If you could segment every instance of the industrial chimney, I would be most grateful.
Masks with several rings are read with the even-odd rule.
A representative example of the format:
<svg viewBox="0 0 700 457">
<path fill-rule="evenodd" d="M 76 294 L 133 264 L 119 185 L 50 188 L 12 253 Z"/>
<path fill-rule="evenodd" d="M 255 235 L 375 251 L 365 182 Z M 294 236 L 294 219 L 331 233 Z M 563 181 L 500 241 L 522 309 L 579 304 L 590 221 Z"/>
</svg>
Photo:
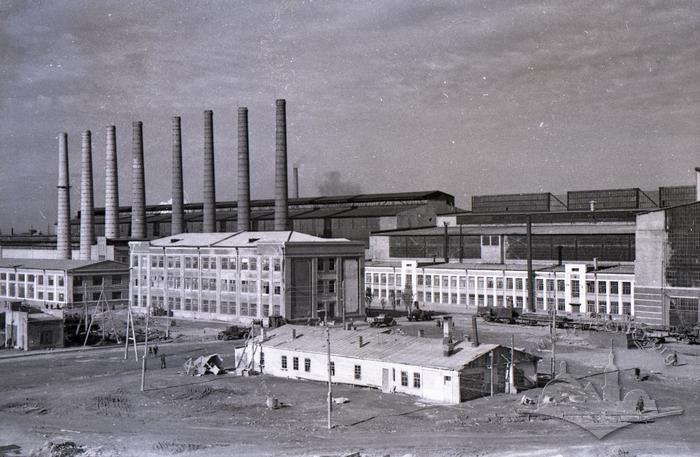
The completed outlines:
<svg viewBox="0 0 700 457">
<path fill-rule="evenodd" d="M 700 201 L 700 167 L 695 167 L 696 181 L 696 201 Z"/>
<path fill-rule="evenodd" d="M 275 194 L 274 223 L 274 230 L 288 230 L 288 195 L 287 172 L 287 148 L 286 125 L 286 102 L 283 98 L 276 101 L 276 153 Z"/>
<path fill-rule="evenodd" d="M 246 231 L 250 230 L 250 185 L 249 162 L 248 114 L 248 109 L 245 107 L 239 107 L 238 112 L 238 191 L 237 214 L 237 229 L 240 231 Z"/>
<path fill-rule="evenodd" d="M 70 215 L 70 190 L 69 165 L 67 143 L 67 133 L 61 133 L 59 136 L 59 160 L 58 179 L 57 226 L 57 259 L 72 259 L 72 253 Z"/>
<path fill-rule="evenodd" d="M 113 239 L 119 237 L 119 213 L 118 180 L 117 154 L 116 143 L 116 126 L 106 126 L 106 147 L 105 170 L 105 237 Z"/>
<path fill-rule="evenodd" d="M 91 256 L 91 247 L 95 240 L 94 219 L 94 199 L 93 186 L 92 163 L 91 140 L 91 133 L 89 130 L 82 133 L 81 158 L 81 198 L 80 237 L 80 247 L 79 256 L 80 260 L 89 260 Z"/>
<path fill-rule="evenodd" d="M 296 199 L 300 198 L 299 197 L 299 171 L 298 167 L 294 167 L 293 170 L 293 191 L 294 189 L 293 196 Z"/>
<path fill-rule="evenodd" d="M 184 198 L 183 181 L 182 158 L 181 135 L 181 120 L 179 116 L 172 117 L 172 199 L 171 222 L 171 234 L 173 235 L 185 232 L 184 221 Z"/>
<path fill-rule="evenodd" d="M 142 122 L 136 121 L 132 123 L 132 200 L 131 223 L 131 237 L 135 239 L 146 239 L 145 187 L 144 158 L 142 130 Z"/>
<path fill-rule="evenodd" d="M 207 109 L 204 113 L 204 166 L 203 170 L 204 174 L 203 179 L 203 232 L 208 233 L 216 232 L 216 216 L 215 177 L 214 154 L 213 125 L 213 112 Z"/>
</svg>

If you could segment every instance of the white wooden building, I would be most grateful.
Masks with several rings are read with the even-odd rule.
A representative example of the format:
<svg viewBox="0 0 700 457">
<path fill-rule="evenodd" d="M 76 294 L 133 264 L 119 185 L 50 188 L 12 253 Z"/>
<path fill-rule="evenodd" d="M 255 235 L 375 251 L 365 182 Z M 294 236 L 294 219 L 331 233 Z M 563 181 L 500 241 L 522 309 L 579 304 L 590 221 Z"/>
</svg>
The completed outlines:
<svg viewBox="0 0 700 457">
<path fill-rule="evenodd" d="M 492 344 L 484 344 L 474 347 L 467 341 L 458 341 L 449 355 L 445 353 L 442 339 L 402 335 L 389 330 L 365 327 L 358 330 L 330 329 L 332 382 L 377 388 L 385 392 L 399 392 L 437 402 L 453 404 L 490 394 L 491 378 L 489 358 L 494 356 L 494 392 L 503 392 L 506 388 L 511 349 Z M 326 329 L 321 327 L 286 325 L 272 331 L 266 332 L 244 348 L 238 348 L 236 357 L 242 367 L 248 366 L 267 375 L 303 380 L 328 381 Z M 515 350 L 515 383 L 518 388 L 528 388 L 535 384 L 538 358 L 521 350 Z"/>
</svg>

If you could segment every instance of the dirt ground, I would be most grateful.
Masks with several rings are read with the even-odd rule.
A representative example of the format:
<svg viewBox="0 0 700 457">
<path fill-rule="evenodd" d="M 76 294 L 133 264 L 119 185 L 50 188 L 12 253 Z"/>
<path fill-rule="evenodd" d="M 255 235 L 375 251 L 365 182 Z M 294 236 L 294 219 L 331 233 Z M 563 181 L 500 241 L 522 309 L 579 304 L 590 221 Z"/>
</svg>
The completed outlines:
<svg viewBox="0 0 700 457">
<path fill-rule="evenodd" d="M 356 452 L 371 456 L 560 456 L 698 456 L 700 418 L 700 346 L 667 345 L 678 351 L 681 367 L 666 367 L 658 352 L 614 348 L 620 369 L 639 367 L 651 377 L 647 381 L 636 382 L 631 371 L 621 373 L 623 391 L 643 387 L 659 405 L 683 407 L 684 414 L 618 430 L 601 441 L 577 426 L 557 420 L 518 415 L 520 396 L 501 394 L 455 405 L 435 405 L 401 394 L 385 394 L 377 390 L 334 385 L 334 397 L 347 397 L 350 402 L 333 407 L 333 430 L 326 429 L 326 384 L 288 380 L 264 376 L 243 377 L 227 375 L 196 377 L 182 375 L 182 363 L 188 358 L 216 352 L 231 364 L 235 342 L 216 342 L 216 333 L 223 324 L 179 322 L 173 329 L 173 343 L 158 343 L 169 367 L 161 370 L 159 359 L 149 357 L 145 392 L 140 391 L 140 361 L 135 361 L 132 350 L 124 361 L 124 347 L 66 351 L 10 358 L 13 352 L 0 352 L 0 457 L 4 446 L 19 445 L 18 455 L 46 455 L 47 443 L 74 442 L 86 452 L 78 455 L 106 456 L 209 456 L 256 455 L 345 456 Z M 566 360 L 572 373 L 583 376 L 597 373 L 608 362 L 609 344 L 599 336 L 592 344 L 585 334 L 560 331 L 557 360 Z M 509 344 L 513 333 L 517 344 L 548 358 L 548 353 L 540 350 L 548 333 L 545 328 L 479 323 L 480 341 Z M 442 335 L 434 323 L 401 323 L 401 331 L 411 335 L 423 327 L 427 337 Z M 457 334 L 465 332 L 470 319 L 466 316 L 455 318 Z M 268 395 L 279 399 L 283 407 L 274 411 L 265 407 Z M 540 371 L 548 371 L 549 363 L 545 358 Z M 537 389 L 523 393 L 536 398 Z"/>
</svg>

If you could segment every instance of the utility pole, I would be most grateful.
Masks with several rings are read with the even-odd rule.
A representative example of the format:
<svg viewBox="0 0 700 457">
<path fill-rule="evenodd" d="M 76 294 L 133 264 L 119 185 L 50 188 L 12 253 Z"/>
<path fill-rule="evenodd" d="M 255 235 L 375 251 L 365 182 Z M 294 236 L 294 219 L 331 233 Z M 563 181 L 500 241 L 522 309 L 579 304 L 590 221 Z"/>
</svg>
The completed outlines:
<svg viewBox="0 0 700 457">
<path fill-rule="evenodd" d="M 535 301 L 535 289 L 534 285 L 535 281 L 533 268 L 532 237 L 532 218 L 530 214 L 527 217 L 526 233 L 527 253 L 527 278 L 528 300 L 528 308 L 530 312 L 536 312 Z"/>
<path fill-rule="evenodd" d="M 550 332 L 552 342 L 551 355 L 551 378 L 554 379 L 556 375 L 556 346 L 555 342 L 556 338 L 556 320 L 558 305 L 558 281 L 556 278 L 556 271 L 555 274 L 555 304 L 553 308 L 552 316 L 552 320 Z"/>
<path fill-rule="evenodd" d="M 147 366 L 148 339 L 149 322 L 150 310 L 150 299 L 147 305 L 146 321 L 145 326 L 145 336 L 144 349 L 142 359 L 141 387 L 141 391 L 145 391 L 145 378 Z M 134 343 L 136 346 L 136 342 L 134 339 Z"/>
<path fill-rule="evenodd" d="M 327 352 L 328 381 L 328 392 L 327 419 L 327 426 L 330 431 L 332 428 L 331 413 L 332 415 L 332 379 L 331 360 L 330 337 L 330 328 L 326 325 Z"/>
<path fill-rule="evenodd" d="M 510 387 L 509 392 L 512 394 L 517 393 L 517 390 L 515 382 L 515 356 L 514 337 L 514 333 L 511 336 L 511 345 L 510 370 L 509 374 L 510 382 Z"/>
<path fill-rule="evenodd" d="M 494 357 L 493 350 L 489 353 L 490 357 L 490 397 L 494 398 L 494 379 L 495 381 L 494 364 L 495 362 Z"/>
</svg>

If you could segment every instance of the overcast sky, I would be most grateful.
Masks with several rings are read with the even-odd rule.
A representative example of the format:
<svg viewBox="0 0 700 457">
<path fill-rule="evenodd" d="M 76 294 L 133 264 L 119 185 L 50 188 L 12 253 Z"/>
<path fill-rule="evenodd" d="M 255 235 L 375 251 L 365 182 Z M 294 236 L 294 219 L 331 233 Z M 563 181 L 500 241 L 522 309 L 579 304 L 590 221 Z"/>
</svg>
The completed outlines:
<svg viewBox="0 0 700 457">
<path fill-rule="evenodd" d="M 58 132 L 68 132 L 74 213 L 79 207 L 80 132 L 92 129 L 96 204 L 104 205 L 105 125 L 117 125 L 120 203 L 130 205 L 131 121 L 143 120 L 148 204 L 170 199 L 170 118 L 182 115 L 186 197 L 201 202 L 203 110 L 214 110 L 217 200 L 236 199 L 236 111 L 239 106 L 249 107 L 252 198 L 273 197 L 275 98 L 287 98 L 289 166 L 299 165 L 302 197 L 331 192 L 387 192 L 438 189 L 455 195 L 460 206 L 467 207 L 471 195 L 625 187 L 655 188 L 659 186 L 694 184 L 692 169 L 700 164 L 700 1 L 473 1 L 435 2 L 413 1 L 166 1 L 0 1 L 0 229 L 24 230 L 31 224 L 43 230 L 55 222 Z"/>
</svg>

